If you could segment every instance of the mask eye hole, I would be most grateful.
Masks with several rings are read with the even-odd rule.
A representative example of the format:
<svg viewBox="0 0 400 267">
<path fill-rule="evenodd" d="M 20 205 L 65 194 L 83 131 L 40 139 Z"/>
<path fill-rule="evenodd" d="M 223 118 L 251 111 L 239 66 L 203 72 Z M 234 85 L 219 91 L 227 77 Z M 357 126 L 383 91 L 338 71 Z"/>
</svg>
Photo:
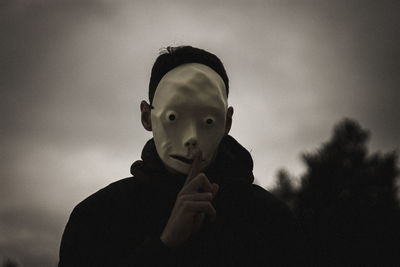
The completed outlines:
<svg viewBox="0 0 400 267">
<path fill-rule="evenodd" d="M 178 119 L 179 115 L 174 111 L 170 111 L 166 113 L 165 117 L 167 121 L 173 123 L 171 122 L 175 122 Z"/>
<path fill-rule="evenodd" d="M 176 118 L 177 117 L 173 114 L 170 114 L 168 117 L 168 118 L 170 121 L 174 121 Z"/>
<path fill-rule="evenodd" d="M 208 118 L 206 121 L 206 122 L 208 125 L 212 125 L 214 122 L 215 121 L 211 118 Z"/>
</svg>

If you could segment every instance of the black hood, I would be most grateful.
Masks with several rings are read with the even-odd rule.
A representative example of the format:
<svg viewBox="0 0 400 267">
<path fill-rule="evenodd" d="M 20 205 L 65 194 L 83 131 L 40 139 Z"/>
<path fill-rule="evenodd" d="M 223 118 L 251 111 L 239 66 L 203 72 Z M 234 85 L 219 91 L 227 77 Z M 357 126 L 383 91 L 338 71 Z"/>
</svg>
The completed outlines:
<svg viewBox="0 0 400 267">
<path fill-rule="evenodd" d="M 231 136 L 227 135 L 221 140 L 215 160 L 204 172 L 211 182 L 217 183 L 221 186 L 232 184 L 252 184 L 254 180 L 253 172 L 253 161 L 250 153 Z M 183 185 L 187 175 L 178 173 L 179 174 L 172 174 L 166 169 L 159 156 L 155 148 L 154 137 L 145 143 L 141 156 L 142 159 L 134 162 L 131 167 L 131 174 L 135 177 L 144 180 L 152 179 L 151 180 L 146 182 L 163 182 Z"/>
</svg>

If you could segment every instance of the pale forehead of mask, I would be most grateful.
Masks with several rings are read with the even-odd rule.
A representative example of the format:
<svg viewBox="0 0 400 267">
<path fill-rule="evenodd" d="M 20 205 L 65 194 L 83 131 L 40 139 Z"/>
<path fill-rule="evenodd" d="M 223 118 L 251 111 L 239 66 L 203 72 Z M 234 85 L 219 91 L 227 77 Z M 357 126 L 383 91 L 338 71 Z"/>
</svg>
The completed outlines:
<svg viewBox="0 0 400 267">
<path fill-rule="evenodd" d="M 211 68 L 203 64 L 197 63 L 188 63 L 179 66 L 173 69 L 163 76 L 158 85 L 153 100 L 154 111 L 161 111 L 168 107 L 179 107 L 183 109 L 192 109 L 200 105 L 205 105 L 219 110 L 225 113 L 228 105 L 225 85 L 220 75 Z"/>
</svg>

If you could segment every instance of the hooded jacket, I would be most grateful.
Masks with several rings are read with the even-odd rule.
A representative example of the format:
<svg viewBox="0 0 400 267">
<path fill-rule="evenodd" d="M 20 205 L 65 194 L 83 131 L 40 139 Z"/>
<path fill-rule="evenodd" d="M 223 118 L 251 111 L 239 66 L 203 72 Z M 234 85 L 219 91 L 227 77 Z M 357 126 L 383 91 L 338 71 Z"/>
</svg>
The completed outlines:
<svg viewBox="0 0 400 267">
<path fill-rule="evenodd" d="M 219 185 L 219 190 L 212 203 L 217 213 L 216 221 L 212 222 L 205 220 L 200 230 L 177 248 L 171 249 L 165 246 L 159 238 L 169 218 L 177 196 L 184 184 L 187 175 L 168 173 L 157 153 L 153 138 L 148 141 L 142 151 L 141 160 L 134 162 L 131 167 L 132 176 L 113 183 L 90 196 L 75 207 L 71 214 L 62 238 L 60 250 L 59 267 L 70 266 L 280 266 L 301 265 L 305 262 L 304 251 L 304 239 L 295 219 L 287 206 L 273 196 L 268 191 L 253 183 L 253 161 L 250 153 L 228 134 L 221 140 L 215 160 L 204 172 L 210 181 Z"/>
</svg>

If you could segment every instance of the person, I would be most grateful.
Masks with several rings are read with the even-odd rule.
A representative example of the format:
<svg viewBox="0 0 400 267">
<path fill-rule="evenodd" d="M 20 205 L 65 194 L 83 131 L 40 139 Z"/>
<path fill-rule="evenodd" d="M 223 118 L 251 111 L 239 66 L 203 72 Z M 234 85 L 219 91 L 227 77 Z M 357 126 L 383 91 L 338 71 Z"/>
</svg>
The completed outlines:
<svg viewBox="0 0 400 267">
<path fill-rule="evenodd" d="M 253 161 L 249 152 L 229 134 L 232 125 L 233 107 L 228 106 L 229 80 L 222 62 L 217 56 L 205 50 L 190 46 L 169 47 L 157 57 L 152 69 L 149 87 L 149 103 L 142 101 L 140 105 L 142 125 L 154 135 L 144 146 L 140 160 L 134 162 L 131 167 L 132 176 L 113 183 L 90 196 L 73 209 L 62 237 L 58 267 L 71 266 L 276 266 L 301 265 L 306 262 L 302 232 L 288 207 L 263 188 L 253 183 Z"/>
</svg>

